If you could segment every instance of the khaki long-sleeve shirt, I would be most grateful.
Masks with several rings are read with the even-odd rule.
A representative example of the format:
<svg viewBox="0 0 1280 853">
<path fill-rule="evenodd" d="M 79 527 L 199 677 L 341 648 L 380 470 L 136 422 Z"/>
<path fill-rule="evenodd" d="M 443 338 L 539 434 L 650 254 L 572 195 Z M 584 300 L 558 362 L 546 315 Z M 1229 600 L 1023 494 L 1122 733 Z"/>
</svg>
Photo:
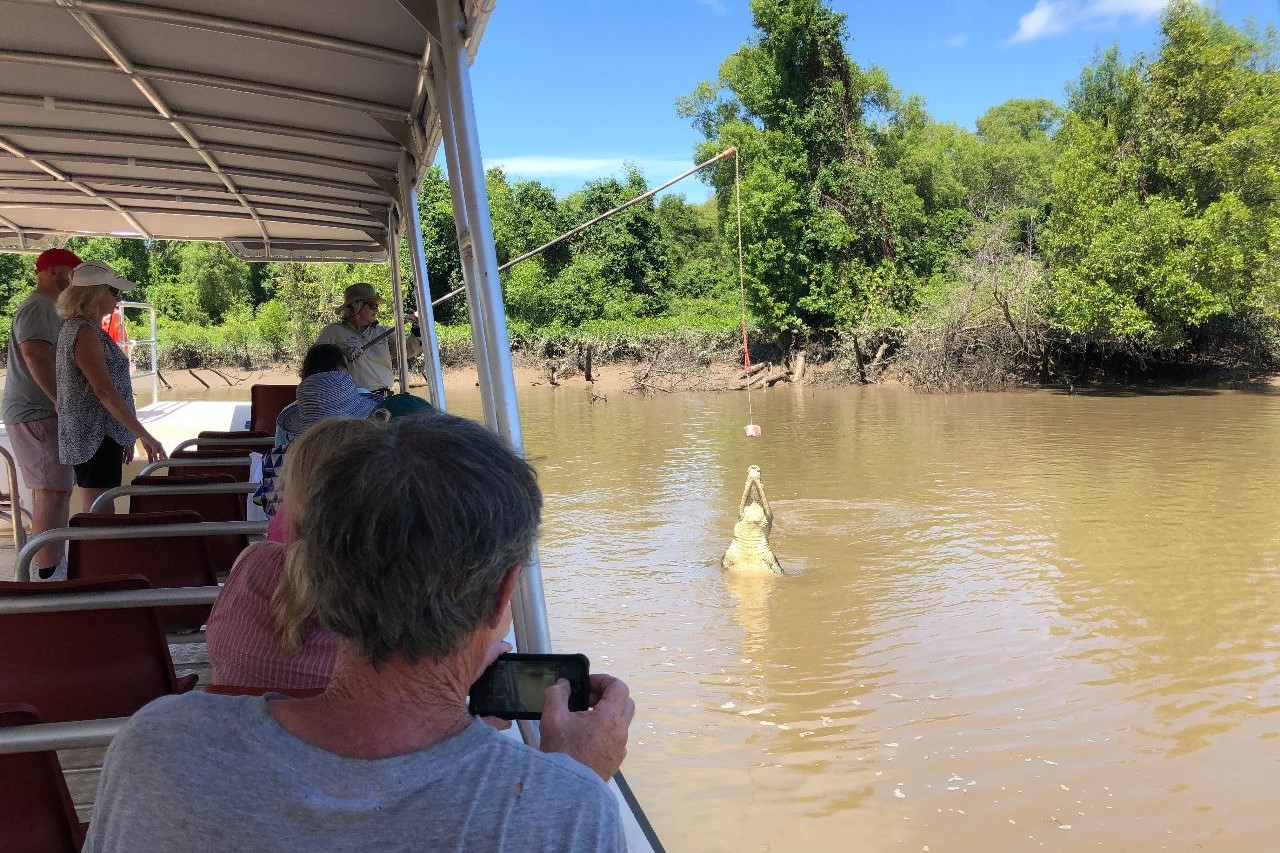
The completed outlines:
<svg viewBox="0 0 1280 853">
<path fill-rule="evenodd" d="M 395 376 L 395 361 L 396 349 L 393 334 L 365 349 L 360 349 L 387 331 L 389 327 L 374 323 L 361 332 L 345 321 L 324 326 L 315 342 L 339 345 L 353 360 L 350 372 L 357 385 L 368 390 L 391 389 Z M 421 341 L 410 334 L 407 340 L 407 354 L 410 359 L 422 352 Z"/>
</svg>

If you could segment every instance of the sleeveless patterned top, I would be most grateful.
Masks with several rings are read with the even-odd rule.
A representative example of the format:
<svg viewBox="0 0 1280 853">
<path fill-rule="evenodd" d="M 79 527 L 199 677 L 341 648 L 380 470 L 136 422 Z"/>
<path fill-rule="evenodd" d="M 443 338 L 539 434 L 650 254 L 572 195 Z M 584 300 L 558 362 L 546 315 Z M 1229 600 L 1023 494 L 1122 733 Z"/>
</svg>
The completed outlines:
<svg viewBox="0 0 1280 853">
<path fill-rule="evenodd" d="M 56 352 L 56 372 L 59 456 L 62 463 L 72 465 L 87 462 L 96 453 L 105 437 L 110 437 L 124 448 L 134 443 L 134 435 L 104 408 L 74 359 L 74 346 L 79 329 L 87 325 L 96 332 L 104 350 L 107 370 L 113 385 L 121 395 L 131 411 L 135 411 L 128 359 L 118 345 L 96 324 L 82 317 L 74 317 L 64 320 L 60 328 Z"/>
</svg>

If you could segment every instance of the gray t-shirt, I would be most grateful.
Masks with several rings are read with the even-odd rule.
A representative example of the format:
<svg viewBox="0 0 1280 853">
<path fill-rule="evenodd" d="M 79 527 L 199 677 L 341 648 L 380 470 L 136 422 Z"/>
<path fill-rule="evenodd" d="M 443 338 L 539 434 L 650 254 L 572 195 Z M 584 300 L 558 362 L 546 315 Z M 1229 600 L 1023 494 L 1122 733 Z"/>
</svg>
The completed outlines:
<svg viewBox="0 0 1280 853">
<path fill-rule="evenodd" d="M 107 752 L 84 853 L 162 851 L 205 853 L 240 851 L 458 851 L 626 851 L 626 843 L 616 800 L 594 772 L 565 755 L 540 753 L 476 720 L 458 736 L 418 752 L 379 760 L 344 758 L 299 740 L 276 722 L 262 697 L 219 696 L 196 692 L 160 698 L 136 713 L 122 729 Z"/>
<path fill-rule="evenodd" d="M 56 300 L 37 290 L 33 290 L 23 301 L 13 316 L 10 334 L 3 401 L 3 421 L 9 423 L 23 423 L 57 416 L 53 402 L 38 385 L 32 375 L 19 346 L 21 342 L 36 340 L 50 343 L 51 349 L 56 346 L 61 320 L 56 313 Z"/>
</svg>

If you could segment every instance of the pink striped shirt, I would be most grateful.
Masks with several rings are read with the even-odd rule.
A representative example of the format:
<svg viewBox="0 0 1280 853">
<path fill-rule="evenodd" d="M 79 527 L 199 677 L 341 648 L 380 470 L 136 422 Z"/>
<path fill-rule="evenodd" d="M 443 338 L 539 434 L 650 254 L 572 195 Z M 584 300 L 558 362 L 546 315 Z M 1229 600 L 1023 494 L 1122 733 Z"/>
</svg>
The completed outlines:
<svg viewBox="0 0 1280 853">
<path fill-rule="evenodd" d="M 209 617 L 206 629 L 208 655 L 212 668 L 212 683 L 218 685 L 282 688 L 325 688 L 332 675 L 339 643 L 339 637 L 323 627 L 312 617 L 303 625 L 303 644 L 292 657 L 282 658 L 272 627 L 271 600 L 283 570 L 286 546 L 280 542 L 263 541 L 251 544 L 237 559 Z"/>
</svg>

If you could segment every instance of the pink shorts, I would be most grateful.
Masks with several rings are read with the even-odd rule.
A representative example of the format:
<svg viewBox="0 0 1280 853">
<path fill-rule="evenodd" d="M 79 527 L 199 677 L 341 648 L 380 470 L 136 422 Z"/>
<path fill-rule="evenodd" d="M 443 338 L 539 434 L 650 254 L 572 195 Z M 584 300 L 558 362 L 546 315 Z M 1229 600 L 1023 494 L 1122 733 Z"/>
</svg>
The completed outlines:
<svg viewBox="0 0 1280 853">
<path fill-rule="evenodd" d="M 63 464 L 59 460 L 58 445 L 58 421 L 55 417 L 25 422 L 4 424 L 17 463 L 20 468 L 27 487 L 33 490 L 45 490 L 70 492 L 74 485 L 74 474 L 72 466 Z"/>
</svg>

